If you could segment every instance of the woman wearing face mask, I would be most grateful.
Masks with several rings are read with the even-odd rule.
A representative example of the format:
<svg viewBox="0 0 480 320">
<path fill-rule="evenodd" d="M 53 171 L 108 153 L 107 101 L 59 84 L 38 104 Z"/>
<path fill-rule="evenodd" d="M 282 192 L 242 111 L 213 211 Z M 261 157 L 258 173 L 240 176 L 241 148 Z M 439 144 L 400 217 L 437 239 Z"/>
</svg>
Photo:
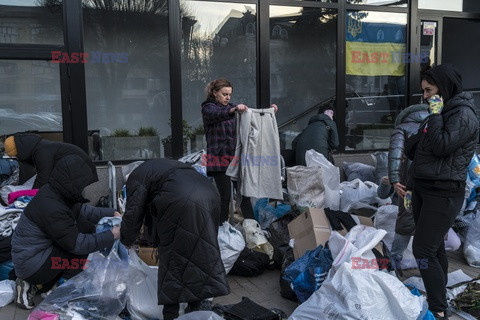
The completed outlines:
<svg viewBox="0 0 480 320">
<path fill-rule="evenodd" d="M 230 188 L 230 177 L 226 176 L 226 171 L 235 153 L 236 143 L 236 131 L 235 112 L 243 113 L 248 110 L 247 106 L 243 104 L 234 105 L 230 101 L 233 90 L 232 84 L 226 79 L 221 78 L 212 81 L 205 87 L 206 99 L 202 104 L 202 110 L 203 122 L 206 135 L 207 147 L 207 154 L 205 159 L 208 175 L 214 178 L 217 187 L 220 194 L 221 202 L 221 218 L 218 224 L 228 220 L 230 199 L 231 195 Z M 253 211 L 249 197 L 242 197 L 241 205 L 240 207 L 244 218 L 254 219 Z M 277 106 L 273 103 L 271 106 L 277 111 Z"/>
<path fill-rule="evenodd" d="M 439 65 L 425 72 L 421 82 L 424 98 L 428 101 L 430 115 L 420 128 L 418 134 L 407 141 L 407 154 L 413 162 L 411 172 L 413 179 L 412 202 L 412 209 L 416 226 L 413 243 L 413 251 L 415 258 L 421 261 L 427 261 L 427 267 L 420 270 L 425 286 L 430 310 L 434 313 L 436 319 L 448 319 L 446 312 L 447 308 L 446 292 L 448 261 L 445 251 L 444 238 L 455 218 L 460 211 L 464 200 L 465 184 L 467 169 L 474 152 L 474 147 L 478 140 L 479 135 L 477 118 L 474 110 L 474 101 L 471 94 L 462 91 L 462 84 L 461 77 L 456 68 L 450 65 Z"/>
</svg>

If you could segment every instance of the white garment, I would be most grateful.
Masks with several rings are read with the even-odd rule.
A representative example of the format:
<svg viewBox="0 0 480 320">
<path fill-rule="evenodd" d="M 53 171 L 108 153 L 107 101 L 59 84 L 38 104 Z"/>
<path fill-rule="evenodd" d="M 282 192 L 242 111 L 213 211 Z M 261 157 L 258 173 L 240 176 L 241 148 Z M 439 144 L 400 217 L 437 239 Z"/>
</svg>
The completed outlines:
<svg viewBox="0 0 480 320">
<path fill-rule="evenodd" d="M 249 109 L 245 112 L 237 115 L 236 125 L 237 141 L 235 155 L 226 172 L 226 175 L 239 182 L 239 190 L 241 195 L 249 197 L 277 199 L 283 199 L 281 179 L 281 162 L 279 136 L 275 114 L 273 107 L 266 109 Z"/>
<path fill-rule="evenodd" d="M 23 211 L 24 210 L 16 208 L 2 207 L 0 205 L 0 234 L 2 237 L 6 237 L 10 236 L 13 232 Z"/>
</svg>

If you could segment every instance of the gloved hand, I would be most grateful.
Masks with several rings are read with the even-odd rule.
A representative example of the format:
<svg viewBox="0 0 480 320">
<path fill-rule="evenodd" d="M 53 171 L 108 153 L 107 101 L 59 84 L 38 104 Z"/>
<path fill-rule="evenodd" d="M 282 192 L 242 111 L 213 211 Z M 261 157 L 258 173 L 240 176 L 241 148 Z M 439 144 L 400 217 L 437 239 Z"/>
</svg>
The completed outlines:
<svg viewBox="0 0 480 320">
<path fill-rule="evenodd" d="M 412 213 L 412 192 L 410 191 L 406 191 L 404 198 L 404 206 L 406 211 L 410 213 L 411 211 Z"/>
<path fill-rule="evenodd" d="M 438 95 L 434 95 L 428 100 L 429 106 L 429 113 L 432 114 L 440 114 L 444 106 L 442 97 L 441 97 Z"/>
</svg>

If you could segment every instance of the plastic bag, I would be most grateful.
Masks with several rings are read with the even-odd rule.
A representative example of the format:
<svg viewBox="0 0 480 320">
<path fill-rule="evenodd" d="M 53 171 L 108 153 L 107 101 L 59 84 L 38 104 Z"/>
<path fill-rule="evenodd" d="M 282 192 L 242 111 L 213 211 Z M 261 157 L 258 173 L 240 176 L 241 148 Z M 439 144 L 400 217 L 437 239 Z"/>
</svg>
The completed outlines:
<svg viewBox="0 0 480 320">
<path fill-rule="evenodd" d="M 268 198 L 259 198 L 254 207 L 254 212 L 255 218 L 259 223 L 262 229 L 266 229 L 269 228 L 270 224 L 277 219 L 283 216 L 291 210 L 291 206 L 281 203 L 277 203 L 276 207 L 270 205 Z"/>
<path fill-rule="evenodd" d="M 0 307 L 4 307 L 10 303 L 14 300 L 15 292 L 15 281 L 9 280 L 3 280 L 1 281 L 0 282 Z"/>
<path fill-rule="evenodd" d="M 468 229 L 465 241 L 463 251 L 464 249 L 464 255 L 469 265 L 475 267 L 480 267 L 480 215 L 477 214 L 475 219 L 470 225 Z"/>
<path fill-rule="evenodd" d="M 398 213 L 398 206 L 394 205 L 386 205 L 379 207 L 375 215 L 374 226 L 375 228 L 380 229 L 387 231 L 387 234 L 384 236 L 383 241 L 389 250 L 391 250 L 393 241 L 394 240 L 395 230 L 396 221 Z"/>
<path fill-rule="evenodd" d="M 87 319 L 107 319 L 115 320 L 118 315 L 125 308 L 127 297 L 127 286 L 133 282 L 139 282 L 145 277 L 138 270 L 129 266 L 129 263 L 120 259 L 117 252 L 120 241 L 116 240 L 109 255 L 105 257 L 100 252 L 95 252 L 89 255 L 88 260 L 87 268 L 82 272 L 70 279 L 54 290 L 45 298 L 35 310 L 39 310 L 57 314 L 61 317 L 68 317 L 77 316 Z"/>
<path fill-rule="evenodd" d="M 364 182 L 359 179 L 355 179 L 352 181 L 345 181 L 340 184 L 341 191 L 340 206 L 340 211 L 346 212 L 350 212 L 350 209 L 354 208 L 365 207 L 362 205 L 357 204 L 360 203 L 368 205 L 377 203 L 381 205 L 389 204 L 390 201 L 386 199 L 384 200 L 380 199 L 377 195 L 377 191 L 378 185 L 372 182 L 368 181 Z"/>
<path fill-rule="evenodd" d="M 474 184 L 476 188 L 480 187 L 480 159 L 477 154 L 475 152 L 468 166 L 468 175 L 470 179 Z"/>
<path fill-rule="evenodd" d="M 386 232 L 367 226 L 357 225 L 344 237 L 334 230 L 331 236 L 329 242 L 332 255 L 335 259 L 327 277 L 320 288 L 312 294 L 310 298 L 297 308 L 288 319 L 293 320 L 317 319 L 319 314 L 323 315 L 325 319 L 379 319 L 409 319 L 413 320 L 422 319 L 427 312 L 427 305 L 425 297 L 414 296 L 402 282 L 390 274 L 368 266 L 374 262 L 375 257 L 371 250 L 382 239 Z M 361 265 L 352 263 L 356 257 L 363 260 Z"/>
<path fill-rule="evenodd" d="M 157 319 L 162 314 L 163 306 L 158 305 L 158 280 L 158 268 L 148 266 L 141 260 L 133 249 L 129 249 L 130 264 L 131 266 L 141 271 L 145 277 L 143 281 L 137 285 L 129 284 L 127 292 L 127 308 L 131 316 L 135 319 L 142 320 Z"/>
<path fill-rule="evenodd" d="M 324 206 L 333 210 L 338 210 L 340 205 L 340 177 L 339 168 L 335 166 L 329 161 L 325 157 L 324 155 L 312 149 L 306 152 L 305 158 L 307 167 L 320 166 L 322 169 L 323 184 L 325 189 L 325 202 Z"/>
<path fill-rule="evenodd" d="M 319 166 L 309 167 L 301 166 L 287 167 L 287 187 L 291 203 L 300 206 L 323 208 L 325 203 L 325 188 L 323 182 L 322 168 Z"/>
<path fill-rule="evenodd" d="M 273 247 L 268 241 L 264 233 L 261 229 L 257 221 L 253 219 L 244 219 L 243 224 L 242 224 L 245 231 L 246 237 L 246 246 L 250 249 L 261 252 L 266 253 L 269 257 L 270 260 L 273 260 Z"/>
<path fill-rule="evenodd" d="M 311 295 L 315 291 L 319 289 L 332 265 L 333 260 L 329 250 L 320 245 L 314 250 L 309 250 L 301 257 L 289 265 L 285 270 L 283 275 L 283 279 L 289 282 L 299 301 L 302 302 L 306 301 Z"/>
<path fill-rule="evenodd" d="M 219 227 L 218 236 L 218 240 L 222 261 L 224 265 L 225 271 L 228 274 L 233 266 L 238 257 L 242 251 L 245 247 L 245 241 L 243 237 L 241 232 L 225 221 L 222 226 Z"/>
</svg>

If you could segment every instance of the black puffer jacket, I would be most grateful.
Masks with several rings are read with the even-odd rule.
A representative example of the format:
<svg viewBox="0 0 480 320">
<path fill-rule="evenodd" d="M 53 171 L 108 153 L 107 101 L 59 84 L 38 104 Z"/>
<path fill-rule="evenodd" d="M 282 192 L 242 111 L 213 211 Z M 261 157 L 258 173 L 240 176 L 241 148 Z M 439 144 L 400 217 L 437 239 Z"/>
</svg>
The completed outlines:
<svg viewBox="0 0 480 320">
<path fill-rule="evenodd" d="M 408 178 L 408 170 L 412 162 L 406 158 L 405 151 L 405 142 L 407 138 L 417 133 L 419 128 L 428 116 L 428 105 L 419 104 L 410 106 L 403 110 L 397 117 L 395 123 L 395 128 L 391 135 L 388 156 L 388 171 L 390 183 L 400 183 L 407 186 L 411 185 Z M 402 235 L 412 235 L 415 229 L 415 225 L 412 213 L 406 211 L 403 205 L 403 201 L 399 201 L 399 208 L 395 226 L 395 232 Z"/>
<path fill-rule="evenodd" d="M 60 159 L 68 155 L 76 155 L 83 159 L 85 163 L 89 166 L 97 179 L 96 169 L 92 161 L 84 151 L 79 147 L 75 145 L 67 143 L 45 140 L 38 135 L 29 133 L 20 133 L 14 135 L 14 138 L 17 151 L 17 157 L 19 161 L 35 167 L 37 174 L 33 187 L 35 190 L 46 184 L 55 165 Z"/>
<path fill-rule="evenodd" d="M 306 151 L 312 149 L 324 155 L 327 160 L 331 161 L 330 156 L 330 152 L 338 147 L 339 143 L 338 131 L 335 122 L 328 116 L 324 114 L 319 114 L 310 118 L 308 125 L 294 140 L 292 143 L 293 150 L 295 150 L 296 164 L 304 166 L 306 165 L 305 156 Z"/>
<path fill-rule="evenodd" d="M 467 169 L 474 152 L 474 148 L 478 141 L 479 136 L 478 129 L 479 125 L 474 108 L 474 100 L 470 93 L 462 92 L 455 95 L 446 102 L 441 114 L 433 114 L 429 116 L 425 126 L 422 126 L 418 135 L 413 141 L 417 140 L 416 147 L 411 142 L 409 150 L 414 152 L 409 152 L 410 159 L 414 159 L 413 166 L 413 178 L 418 179 L 453 181 L 466 181 Z"/>
<path fill-rule="evenodd" d="M 217 234 L 220 206 L 220 198 L 216 189 L 210 181 L 189 166 L 175 160 L 159 159 L 144 162 L 129 175 L 126 186 L 127 192 L 127 201 L 121 227 L 121 242 L 128 246 L 134 242 L 144 221 L 147 228 L 152 228 L 157 237 L 159 258 L 158 281 L 158 304 L 200 301 L 206 298 L 224 295 L 229 293 L 224 267 L 221 259 L 218 245 Z"/>
<path fill-rule="evenodd" d="M 20 218 L 12 238 L 12 256 L 17 276 L 24 279 L 32 275 L 39 269 L 49 256 L 55 245 L 68 252 L 78 255 L 85 255 L 103 248 L 112 246 L 114 241 L 112 232 L 108 231 L 92 234 L 81 233 L 82 218 L 94 224 L 103 216 L 113 216 L 114 209 L 98 208 L 82 205 L 89 200 L 83 199 L 82 192 L 84 188 L 97 180 L 89 165 L 76 155 L 69 155 L 59 160 L 51 174 L 49 182 L 41 188 L 25 209 Z"/>
</svg>

